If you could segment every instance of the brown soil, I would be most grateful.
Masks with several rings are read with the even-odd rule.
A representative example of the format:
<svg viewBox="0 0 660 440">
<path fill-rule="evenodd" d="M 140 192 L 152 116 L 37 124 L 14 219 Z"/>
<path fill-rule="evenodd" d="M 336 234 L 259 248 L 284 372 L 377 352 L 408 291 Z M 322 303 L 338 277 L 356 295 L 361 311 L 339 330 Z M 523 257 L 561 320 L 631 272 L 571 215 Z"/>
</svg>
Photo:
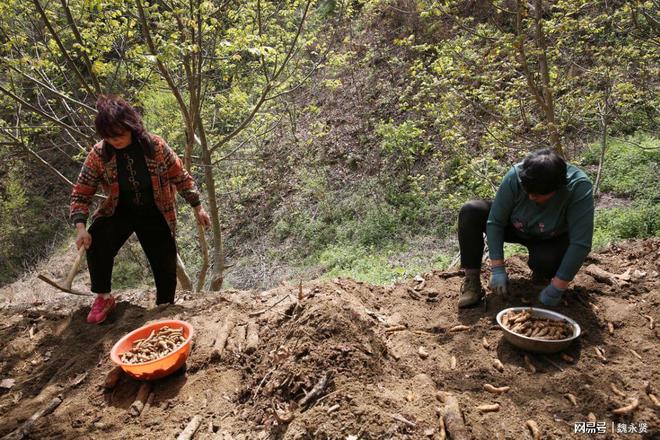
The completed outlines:
<svg viewBox="0 0 660 440">
<path fill-rule="evenodd" d="M 660 238 L 622 244 L 592 255 L 587 263 L 619 275 L 629 269 L 632 279 L 623 287 L 598 282 L 582 269 L 559 311 L 578 321 L 585 333 L 567 352 L 576 362 L 568 363 L 558 355 L 530 356 L 538 371 L 534 374 L 526 368 L 522 353 L 504 341 L 493 319 L 500 309 L 534 301 L 541 286 L 532 286 L 524 258 L 514 257 L 509 260 L 512 296 L 508 299 L 489 297 L 488 306 L 457 312 L 460 274 L 437 272 L 423 274 L 424 285 L 413 279 L 393 286 L 372 286 L 347 279 L 303 284 L 301 300 L 299 286 L 289 283 L 265 292 L 229 291 L 194 295 L 179 293 L 180 305 L 153 308 L 153 292 L 126 291 L 113 316 L 102 325 L 86 325 L 87 299 L 4 306 L 0 330 L 0 379 L 16 379 L 11 390 L 0 389 L 0 436 L 8 434 L 57 395 L 64 397 L 61 405 L 34 425 L 32 438 L 172 438 L 197 414 L 203 419 L 195 439 L 391 439 L 439 438 L 437 408 L 444 406 L 436 397 L 437 391 L 449 391 L 457 397 L 472 439 L 531 439 L 525 423 L 529 418 L 537 421 L 544 439 L 586 438 L 583 434 L 573 434 L 573 423 L 586 421 L 590 412 L 607 424 L 607 434 L 588 438 L 657 439 L 660 415 L 644 391 L 646 381 L 660 394 L 658 327 L 650 329 L 646 314 L 658 319 L 660 296 Z M 108 353 L 119 337 L 150 320 L 174 316 L 191 322 L 196 332 L 195 346 L 184 370 L 153 383 L 154 399 L 138 418 L 128 412 L 140 383 L 124 377 L 111 392 L 101 389 L 106 373 L 113 369 Z M 258 350 L 247 355 L 244 343 L 231 336 L 222 358 L 211 355 L 215 337 L 229 313 L 239 325 L 255 319 L 260 325 Z M 612 393 L 610 383 L 641 403 L 632 415 L 616 416 L 610 411 L 628 401 Z M 619 434 L 612 433 L 612 423 L 647 424 L 648 434 Z M 498 396 L 483 391 L 484 383 L 511 387 L 509 392 Z M 501 407 L 498 412 L 480 413 L 477 406 L 497 402 Z M 317 396 L 306 397 L 323 378 L 328 381 Z M 451 333 L 448 329 L 457 324 L 469 325 L 469 330 Z M 493 368 L 491 361 L 498 357 L 504 365 L 503 373 Z M 407 329 L 387 334 L 386 327 L 404 325 Z M 593 349 L 602 348 L 608 362 L 600 360 Z M 568 392 L 577 397 L 576 407 L 565 396 Z M 614 323 L 614 335 L 608 333 L 607 321 Z M 424 347 L 429 357 L 420 357 L 419 347 Z M 457 359 L 456 369 L 451 368 L 452 355 Z"/>
</svg>

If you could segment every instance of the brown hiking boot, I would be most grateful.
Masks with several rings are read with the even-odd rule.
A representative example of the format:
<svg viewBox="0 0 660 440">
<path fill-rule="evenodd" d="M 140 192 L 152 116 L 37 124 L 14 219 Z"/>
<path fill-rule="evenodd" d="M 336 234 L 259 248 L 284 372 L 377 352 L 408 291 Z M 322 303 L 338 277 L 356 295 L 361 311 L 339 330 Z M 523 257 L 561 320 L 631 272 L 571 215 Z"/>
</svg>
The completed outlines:
<svg viewBox="0 0 660 440">
<path fill-rule="evenodd" d="M 481 285 L 479 274 L 466 274 L 461 289 L 461 293 L 458 304 L 458 308 L 464 308 L 476 305 L 480 302 L 484 295 L 484 292 Z"/>
</svg>

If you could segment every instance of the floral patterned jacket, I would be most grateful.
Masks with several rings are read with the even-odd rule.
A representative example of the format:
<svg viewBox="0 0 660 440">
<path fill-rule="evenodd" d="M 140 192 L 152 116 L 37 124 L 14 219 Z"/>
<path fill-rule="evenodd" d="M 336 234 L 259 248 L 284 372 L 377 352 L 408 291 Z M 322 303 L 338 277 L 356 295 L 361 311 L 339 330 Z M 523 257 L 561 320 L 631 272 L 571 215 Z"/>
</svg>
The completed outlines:
<svg viewBox="0 0 660 440">
<path fill-rule="evenodd" d="M 200 198 L 194 180 L 184 168 L 180 159 L 161 137 L 152 135 L 152 140 L 154 147 L 154 158 L 144 156 L 151 179 L 155 204 L 166 220 L 173 235 L 176 229 L 176 212 L 175 195 L 178 191 L 190 205 L 194 207 L 200 204 Z M 72 192 L 70 203 L 70 218 L 73 223 L 86 222 L 89 216 L 89 207 L 100 184 L 107 197 L 92 215 L 92 221 L 100 217 L 113 216 L 119 200 L 119 188 L 116 155 L 112 156 L 106 163 L 103 158 L 102 153 L 103 141 L 93 146 L 88 154 Z"/>
</svg>

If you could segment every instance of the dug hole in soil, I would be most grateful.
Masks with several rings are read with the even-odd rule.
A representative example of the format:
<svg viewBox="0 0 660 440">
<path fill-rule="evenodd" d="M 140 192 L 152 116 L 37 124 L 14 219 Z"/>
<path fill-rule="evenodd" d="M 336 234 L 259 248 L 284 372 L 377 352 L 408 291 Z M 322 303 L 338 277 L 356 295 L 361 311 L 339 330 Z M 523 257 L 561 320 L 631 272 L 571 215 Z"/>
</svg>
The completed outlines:
<svg viewBox="0 0 660 440">
<path fill-rule="evenodd" d="M 113 315 L 103 325 L 89 325 L 84 321 L 91 301 L 55 293 L 36 283 L 45 293 L 33 304 L 6 303 L 0 311 L 0 437 L 10 434 L 59 395 L 62 401 L 53 411 L 38 418 L 26 433 L 28 438 L 176 438 L 193 419 L 200 422 L 194 439 L 441 439 L 440 418 L 447 406 L 437 396 L 447 392 L 458 399 L 469 437 L 475 439 L 532 439 L 527 420 L 536 421 L 543 439 L 583 439 L 586 435 L 574 433 L 575 423 L 587 422 L 590 416 L 607 429 L 605 434 L 591 434 L 589 438 L 658 439 L 660 409 L 652 399 L 660 394 L 657 314 L 660 297 L 660 238 L 622 243 L 590 256 L 557 310 L 580 323 L 584 335 L 565 352 L 572 360 L 562 355 L 528 355 L 536 371 L 532 372 L 521 351 L 504 341 L 494 318 L 501 309 L 519 305 L 537 305 L 536 297 L 543 286 L 532 286 L 525 256 L 508 259 L 512 294 L 507 298 L 488 296 L 487 305 L 458 311 L 457 304 L 462 278 L 461 273 L 433 271 L 392 286 L 374 286 L 348 279 L 285 284 L 265 292 L 227 290 L 217 293 L 177 293 L 177 305 L 153 307 L 153 292 L 124 291 Z M 150 395 L 139 416 L 131 408 L 142 384 L 123 375 L 112 389 L 102 387 L 113 366 L 108 355 L 113 344 L 131 330 L 163 317 L 189 321 L 195 328 L 194 346 L 185 368 L 171 376 L 151 383 Z M 217 339 L 228 320 L 234 324 L 224 347 Z M 484 391 L 484 383 L 510 389 L 498 395 Z M 625 415 L 613 411 L 636 400 L 639 406 Z M 622 434 L 616 432 L 623 426 L 647 432 Z M 497 412 L 479 410 L 479 406 L 499 404 Z M 483 273 L 484 286 L 489 274 Z"/>
</svg>

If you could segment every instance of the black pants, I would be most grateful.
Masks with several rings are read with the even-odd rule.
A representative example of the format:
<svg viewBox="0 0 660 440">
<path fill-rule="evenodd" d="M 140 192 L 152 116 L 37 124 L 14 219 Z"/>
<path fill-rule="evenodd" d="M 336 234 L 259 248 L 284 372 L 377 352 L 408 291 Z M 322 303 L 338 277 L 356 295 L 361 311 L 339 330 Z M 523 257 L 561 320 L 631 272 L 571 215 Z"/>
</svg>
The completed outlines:
<svg viewBox="0 0 660 440">
<path fill-rule="evenodd" d="M 483 235 L 486 231 L 487 221 L 492 202 L 483 200 L 473 200 L 463 205 L 459 213 L 458 224 L 458 233 L 461 261 L 461 266 L 466 269 L 480 269 L 484 245 Z M 568 233 L 550 239 L 526 240 L 519 237 L 513 225 L 508 225 L 504 232 L 504 242 L 523 244 L 528 249 L 529 255 L 528 265 L 535 275 L 546 278 L 552 278 L 558 269 L 569 244 Z"/>
<path fill-rule="evenodd" d="M 111 282 L 114 259 L 120 249 L 133 232 L 135 232 L 151 266 L 155 281 L 157 292 L 157 304 L 168 303 L 173 303 L 176 289 L 176 261 L 177 255 L 176 244 L 166 221 L 158 209 L 154 208 L 139 211 L 118 208 L 115 214 L 110 217 L 101 217 L 95 220 L 89 229 L 93 241 L 87 252 L 87 260 L 91 281 L 91 291 L 97 293 L 109 293 L 111 289 Z"/>
</svg>

